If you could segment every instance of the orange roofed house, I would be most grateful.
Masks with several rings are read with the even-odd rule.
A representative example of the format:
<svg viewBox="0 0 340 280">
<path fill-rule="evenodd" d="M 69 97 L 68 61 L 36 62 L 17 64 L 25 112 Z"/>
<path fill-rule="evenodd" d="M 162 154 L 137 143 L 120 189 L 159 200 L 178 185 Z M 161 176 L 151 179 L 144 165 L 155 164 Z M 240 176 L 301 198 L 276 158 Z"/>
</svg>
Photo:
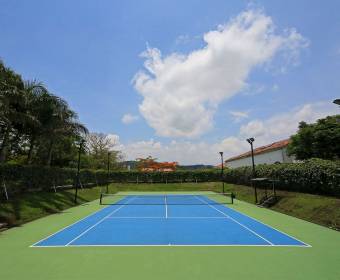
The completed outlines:
<svg viewBox="0 0 340 280">
<path fill-rule="evenodd" d="M 254 149 L 254 158 L 255 164 L 260 164 L 287 163 L 295 162 L 295 158 L 292 156 L 288 156 L 287 151 L 287 147 L 289 143 L 290 139 L 285 139 L 265 146 L 259 147 Z M 252 166 L 251 155 L 251 151 L 244 153 L 234 157 L 227 159 L 225 162 L 228 167 L 233 168 L 244 166 Z"/>
<path fill-rule="evenodd" d="M 151 162 L 146 166 L 142 168 L 141 167 L 141 171 L 146 172 L 171 172 L 176 171 L 176 168 L 178 163 L 176 162 L 159 162 L 161 163 L 155 162 Z"/>
</svg>

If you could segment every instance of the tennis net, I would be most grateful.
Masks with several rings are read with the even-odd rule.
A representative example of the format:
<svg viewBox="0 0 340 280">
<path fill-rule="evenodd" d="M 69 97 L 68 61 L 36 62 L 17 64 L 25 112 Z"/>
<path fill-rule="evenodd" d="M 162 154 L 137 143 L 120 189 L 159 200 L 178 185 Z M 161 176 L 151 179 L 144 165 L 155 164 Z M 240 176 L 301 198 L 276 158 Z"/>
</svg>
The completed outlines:
<svg viewBox="0 0 340 280">
<path fill-rule="evenodd" d="M 234 193 L 220 193 L 198 194 L 108 194 L 102 193 L 100 197 L 100 205 L 110 205 L 114 204 L 117 205 L 199 205 L 228 204 L 232 204 L 235 197 Z"/>
</svg>

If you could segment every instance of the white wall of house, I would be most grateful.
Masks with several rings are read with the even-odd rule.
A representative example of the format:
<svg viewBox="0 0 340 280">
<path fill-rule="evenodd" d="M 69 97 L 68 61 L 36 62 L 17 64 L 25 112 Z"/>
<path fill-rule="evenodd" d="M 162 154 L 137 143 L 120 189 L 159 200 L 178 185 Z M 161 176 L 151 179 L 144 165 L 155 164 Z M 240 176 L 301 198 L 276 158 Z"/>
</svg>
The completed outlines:
<svg viewBox="0 0 340 280">
<path fill-rule="evenodd" d="M 272 164 L 277 162 L 284 163 L 290 163 L 295 161 L 294 157 L 290 156 L 288 156 L 286 147 L 281 149 L 271 151 L 261 154 L 255 155 L 254 157 L 255 165 L 258 164 Z M 250 156 L 246 158 L 237 159 L 226 163 L 227 167 L 234 168 L 244 166 L 250 166 L 252 165 L 251 156 Z"/>
</svg>

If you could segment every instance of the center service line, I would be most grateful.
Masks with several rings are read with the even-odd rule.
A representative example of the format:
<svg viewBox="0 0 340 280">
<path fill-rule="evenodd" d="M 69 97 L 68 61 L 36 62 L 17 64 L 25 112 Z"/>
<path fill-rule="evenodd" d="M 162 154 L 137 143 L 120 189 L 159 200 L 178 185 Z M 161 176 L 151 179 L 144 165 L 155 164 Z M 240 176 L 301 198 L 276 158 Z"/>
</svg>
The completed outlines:
<svg viewBox="0 0 340 280">
<path fill-rule="evenodd" d="M 165 200 L 165 217 L 167 220 L 168 216 L 168 208 L 166 194 L 164 198 Z"/>
</svg>

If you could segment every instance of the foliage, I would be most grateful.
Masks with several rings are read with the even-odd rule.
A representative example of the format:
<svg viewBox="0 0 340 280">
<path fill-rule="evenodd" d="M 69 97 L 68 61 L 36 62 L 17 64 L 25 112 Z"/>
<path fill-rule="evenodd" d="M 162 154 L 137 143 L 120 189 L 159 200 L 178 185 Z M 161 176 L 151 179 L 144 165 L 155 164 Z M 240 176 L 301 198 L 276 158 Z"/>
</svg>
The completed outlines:
<svg viewBox="0 0 340 280">
<path fill-rule="evenodd" d="M 334 159 L 340 159 L 340 115 L 336 115 L 334 116 L 329 116 L 323 119 L 319 119 L 316 123 L 312 124 L 308 124 L 304 122 L 300 122 L 299 127 L 298 134 L 291 136 L 291 142 L 288 147 L 288 153 L 295 156 L 298 160 L 303 160 L 311 158 Z"/>
<path fill-rule="evenodd" d="M 179 165 L 177 166 L 177 170 L 202 170 L 212 169 L 216 168 L 212 165 L 205 165 L 201 164 L 198 164 L 194 165 Z M 226 170 L 226 167 L 225 168 Z"/>
<path fill-rule="evenodd" d="M 0 163 L 9 162 L 7 161 L 31 164 L 68 166 L 75 159 L 76 151 L 76 142 L 87 130 L 83 125 L 79 123 L 77 115 L 74 111 L 70 109 L 66 101 L 50 93 L 42 83 L 35 81 L 25 81 L 11 69 L 7 67 L 0 60 Z"/>
<path fill-rule="evenodd" d="M 113 150 L 116 145 L 116 139 L 111 137 L 108 135 L 101 133 L 89 133 L 86 138 L 86 153 L 82 161 L 82 168 L 95 169 L 107 169 L 108 160 L 110 163 L 110 170 L 117 169 L 120 167 L 119 163 L 122 159 L 122 155 L 120 151 Z"/>
<path fill-rule="evenodd" d="M 0 178 L 5 181 L 10 192 L 24 192 L 30 190 L 35 190 L 50 189 L 54 186 L 65 185 L 75 185 L 77 170 L 69 168 L 47 167 L 29 165 L 9 164 L 0 165 Z M 168 172 L 144 172 L 130 171 L 111 171 L 109 178 L 106 170 L 96 170 L 82 169 L 80 175 L 81 183 L 84 185 L 91 183 L 96 184 L 103 184 L 107 183 L 108 179 L 112 182 L 117 182 L 154 183 L 158 182 L 162 183 L 179 182 L 201 182 L 218 181 L 220 177 L 219 173 L 208 171 L 190 171 Z"/>
<path fill-rule="evenodd" d="M 320 194 L 340 196 L 340 161 L 331 161 L 319 159 L 311 159 L 304 162 L 296 163 L 273 164 L 267 165 L 265 164 L 256 166 L 256 177 L 265 177 L 277 180 L 276 187 L 283 190 L 302 192 Z M 230 169 L 225 172 L 225 181 L 231 183 L 249 185 L 251 184 L 252 171 L 251 167 L 240 167 L 238 168 Z"/>
<path fill-rule="evenodd" d="M 276 188 L 284 190 L 319 194 L 340 196 L 340 162 L 330 161 L 319 159 L 312 159 L 304 162 L 298 163 L 275 164 L 269 165 L 256 165 L 256 177 L 267 177 L 277 180 Z M 220 172 L 213 170 L 199 171 L 153 172 L 123 171 L 111 171 L 108 178 L 107 170 L 96 170 L 82 169 L 80 173 L 82 184 L 86 185 L 90 183 L 99 184 L 106 184 L 109 179 L 110 182 L 131 183 L 161 183 L 194 182 L 213 182 L 220 181 Z M 0 166 L 0 178 L 3 178 L 12 192 L 24 191 L 32 189 L 50 189 L 55 185 L 63 185 L 74 184 L 77 172 L 76 169 L 51 167 L 31 166 L 27 166 L 15 164 L 4 164 Z M 224 180 L 229 183 L 246 185 L 250 185 L 252 173 L 251 166 L 225 170 Z"/>
</svg>

